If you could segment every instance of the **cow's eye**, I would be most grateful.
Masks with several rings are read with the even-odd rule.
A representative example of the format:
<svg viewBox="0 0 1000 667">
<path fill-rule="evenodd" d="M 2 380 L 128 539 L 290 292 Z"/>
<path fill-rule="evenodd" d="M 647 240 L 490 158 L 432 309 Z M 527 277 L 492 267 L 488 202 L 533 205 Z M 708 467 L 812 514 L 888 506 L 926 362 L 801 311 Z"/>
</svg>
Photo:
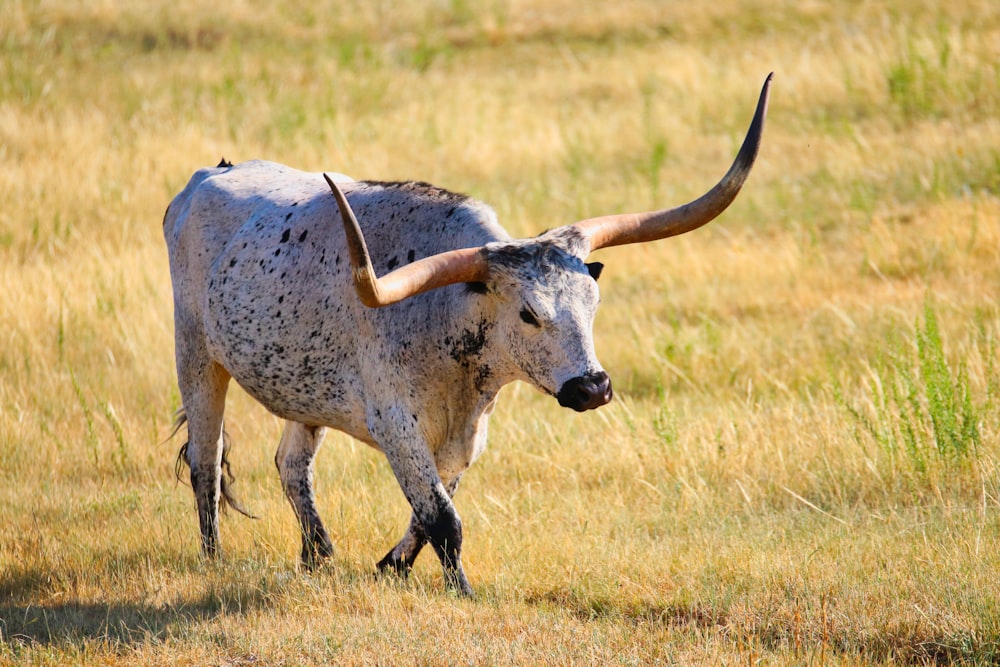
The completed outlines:
<svg viewBox="0 0 1000 667">
<path fill-rule="evenodd" d="M 522 308 L 520 312 L 520 316 L 521 320 L 528 324 L 536 327 L 540 327 L 540 323 L 532 312 L 526 308 Z"/>
</svg>

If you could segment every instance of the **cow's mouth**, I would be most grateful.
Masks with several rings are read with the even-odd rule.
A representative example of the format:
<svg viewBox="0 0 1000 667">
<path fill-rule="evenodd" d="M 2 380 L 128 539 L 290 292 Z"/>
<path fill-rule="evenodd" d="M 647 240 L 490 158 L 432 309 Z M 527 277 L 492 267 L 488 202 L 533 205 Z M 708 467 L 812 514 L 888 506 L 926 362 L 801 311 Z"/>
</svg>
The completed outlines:
<svg viewBox="0 0 1000 667">
<path fill-rule="evenodd" d="M 556 397 L 561 406 L 571 408 L 579 412 L 597 408 L 609 403 L 613 396 L 612 384 L 609 376 L 603 371 L 574 378 L 563 384 Z"/>
</svg>

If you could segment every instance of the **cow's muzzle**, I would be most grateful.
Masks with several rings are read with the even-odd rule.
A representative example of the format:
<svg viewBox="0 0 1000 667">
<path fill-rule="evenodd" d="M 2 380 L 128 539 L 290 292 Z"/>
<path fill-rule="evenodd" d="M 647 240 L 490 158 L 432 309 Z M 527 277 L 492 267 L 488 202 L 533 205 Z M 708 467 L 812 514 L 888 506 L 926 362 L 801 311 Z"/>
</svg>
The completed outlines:
<svg viewBox="0 0 1000 667">
<path fill-rule="evenodd" d="M 613 394 L 610 378 L 606 372 L 602 371 L 571 379 L 564 384 L 557 394 L 558 401 L 561 406 L 571 408 L 579 412 L 597 408 L 610 402 Z"/>
</svg>

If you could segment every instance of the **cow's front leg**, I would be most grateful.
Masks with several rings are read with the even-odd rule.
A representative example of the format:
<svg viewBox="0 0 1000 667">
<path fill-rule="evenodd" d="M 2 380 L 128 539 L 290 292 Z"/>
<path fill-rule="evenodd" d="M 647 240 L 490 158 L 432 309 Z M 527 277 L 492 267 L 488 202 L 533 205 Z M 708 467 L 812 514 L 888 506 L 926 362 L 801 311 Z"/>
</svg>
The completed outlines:
<svg viewBox="0 0 1000 667">
<path fill-rule="evenodd" d="M 461 594 L 471 596 L 473 592 L 461 565 L 462 524 L 445 486 L 440 479 L 434 459 L 427 444 L 417 429 L 415 421 L 407 411 L 402 415 L 390 410 L 390 419 L 369 425 L 370 430 L 377 438 L 400 485 L 427 540 L 434 549 L 441 562 L 447 587 Z"/>
<path fill-rule="evenodd" d="M 461 521 L 448 494 L 442 483 L 438 481 L 423 498 L 416 501 L 411 500 L 416 515 L 422 526 L 428 541 L 434 549 L 442 565 L 445 581 L 448 588 L 462 595 L 472 596 L 473 592 L 461 564 L 462 530 Z"/>
<path fill-rule="evenodd" d="M 302 539 L 301 561 L 306 568 L 313 569 L 333 553 L 333 545 L 316 509 L 313 481 L 315 456 L 325 434 L 325 429 L 288 421 L 285 426 L 275 458 L 284 491 L 292 506 L 300 523 Z"/>
<path fill-rule="evenodd" d="M 377 565 L 379 572 L 393 572 L 405 578 L 409 575 L 416 558 L 427 542 L 427 536 L 414 512 L 411 516 L 409 527 L 401 540 Z M 453 498 L 461 477 L 457 477 L 446 485 L 449 496 Z"/>
</svg>

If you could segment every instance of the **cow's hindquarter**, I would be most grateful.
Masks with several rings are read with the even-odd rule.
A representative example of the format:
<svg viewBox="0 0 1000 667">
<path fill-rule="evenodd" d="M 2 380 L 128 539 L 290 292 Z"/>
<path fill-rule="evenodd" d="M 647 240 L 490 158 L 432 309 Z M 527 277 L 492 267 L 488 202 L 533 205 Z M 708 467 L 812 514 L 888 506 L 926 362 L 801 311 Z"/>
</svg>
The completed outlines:
<svg viewBox="0 0 1000 667">
<path fill-rule="evenodd" d="M 288 202 L 261 201 L 245 215 L 247 221 L 236 231 L 212 267 L 207 296 L 207 327 L 210 350 L 241 386 L 273 414 L 295 422 L 334 427 L 364 441 L 372 441 L 365 427 L 363 393 L 360 386 L 358 350 L 371 333 L 364 321 L 364 308 L 353 293 L 349 267 L 341 236 L 331 227 L 324 201 L 303 195 Z"/>
<path fill-rule="evenodd" d="M 205 219 L 205 204 L 199 196 L 199 186 L 207 178 L 222 171 L 218 169 L 203 169 L 196 173 L 187 187 L 172 202 L 164 219 L 164 234 L 168 249 L 174 296 L 175 358 L 188 439 L 181 453 L 190 470 L 190 479 L 198 510 L 202 550 L 211 557 L 219 554 L 218 512 L 224 489 L 222 466 L 225 448 L 223 425 L 223 416 L 230 375 L 209 353 L 205 329 L 204 296 L 212 259 L 223 246 L 234 225 L 234 221 L 225 217 Z"/>
<path fill-rule="evenodd" d="M 316 209 L 318 203 L 304 195 L 281 205 L 267 199 L 244 202 L 243 224 L 234 232 L 209 269 L 204 316 L 208 351 L 245 390 L 273 414 L 287 420 L 275 457 L 282 486 L 301 526 L 301 563 L 310 570 L 333 553 L 332 543 L 316 506 L 314 482 L 315 458 L 327 425 L 366 442 L 373 442 L 365 424 L 357 356 L 358 340 L 366 335 L 361 312 L 363 306 L 352 297 L 346 260 Z"/>
</svg>

